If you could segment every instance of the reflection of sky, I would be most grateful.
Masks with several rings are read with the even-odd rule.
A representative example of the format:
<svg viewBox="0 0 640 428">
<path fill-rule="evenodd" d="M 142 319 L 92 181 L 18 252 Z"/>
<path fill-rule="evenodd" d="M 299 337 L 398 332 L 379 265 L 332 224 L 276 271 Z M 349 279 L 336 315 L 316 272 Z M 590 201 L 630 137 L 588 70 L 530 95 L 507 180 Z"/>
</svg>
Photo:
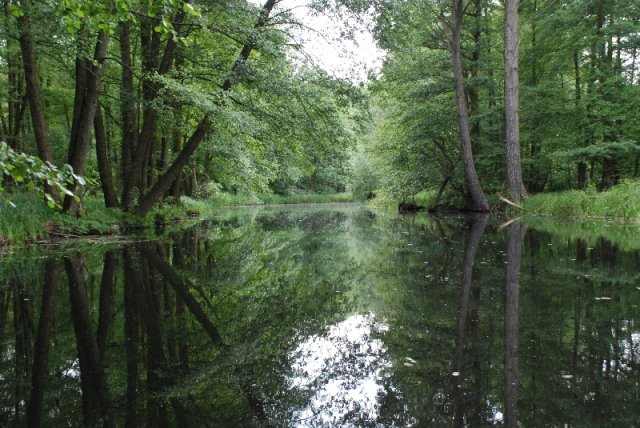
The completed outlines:
<svg viewBox="0 0 640 428">
<path fill-rule="evenodd" d="M 321 426 L 358 426 L 362 424 L 375 422 L 379 414 L 379 399 L 385 395 L 385 390 L 382 384 L 384 368 L 390 367 L 391 363 L 385 356 L 386 349 L 382 341 L 371 336 L 375 332 L 386 331 L 387 325 L 376 323 L 372 314 L 351 316 L 341 322 L 329 327 L 323 336 L 313 336 L 296 347 L 289 355 L 293 374 L 288 378 L 291 390 L 310 392 L 310 398 L 305 407 L 294 410 L 291 425 L 298 427 Z"/>
</svg>

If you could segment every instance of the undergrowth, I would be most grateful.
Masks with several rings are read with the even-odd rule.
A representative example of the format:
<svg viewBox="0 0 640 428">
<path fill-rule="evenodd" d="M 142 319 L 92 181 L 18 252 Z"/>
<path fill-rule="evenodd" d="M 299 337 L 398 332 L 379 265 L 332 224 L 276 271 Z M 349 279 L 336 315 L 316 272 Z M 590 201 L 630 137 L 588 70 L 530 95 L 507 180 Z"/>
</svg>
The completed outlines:
<svg viewBox="0 0 640 428">
<path fill-rule="evenodd" d="M 600 218 L 627 223 L 640 223 L 640 181 L 625 181 L 604 192 L 599 192 L 591 188 L 584 191 L 574 190 L 555 193 L 543 193 L 530 196 L 524 203 L 524 209 L 527 214 L 562 217 L 567 218 Z"/>
</svg>

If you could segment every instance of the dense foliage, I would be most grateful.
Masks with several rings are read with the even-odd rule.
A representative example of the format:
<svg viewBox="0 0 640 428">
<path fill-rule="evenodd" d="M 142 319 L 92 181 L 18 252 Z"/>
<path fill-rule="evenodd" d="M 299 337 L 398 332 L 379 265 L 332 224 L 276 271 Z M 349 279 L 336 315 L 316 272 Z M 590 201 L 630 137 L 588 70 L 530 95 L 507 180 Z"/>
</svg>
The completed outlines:
<svg viewBox="0 0 640 428">
<path fill-rule="evenodd" d="M 416 195 L 428 195 L 429 205 L 465 207 L 474 190 L 515 196 L 513 190 L 505 188 L 510 156 L 507 128 L 518 132 L 518 144 L 525 187 L 516 200 L 533 193 L 594 187 L 600 191 L 639 174 L 640 91 L 638 87 L 639 7 L 635 0 L 582 0 L 576 1 L 522 0 L 519 4 L 519 89 L 505 69 L 507 50 L 515 42 L 505 37 L 506 11 L 504 3 L 485 0 L 363 1 L 316 1 L 310 9 L 346 20 L 360 14 L 370 21 L 378 46 L 387 52 L 382 69 L 365 86 L 338 79 L 306 59 L 297 31 L 301 25 L 284 0 L 267 0 L 261 5 L 239 0 L 223 4 L 206 0 L 149 2 L 132 0 L 107 2 L 6 0 L 0 35 L 0 138 L 15 152 L 39 157 L 46 165 L 70 165 L 75 174 L 99 181 L 106 205 L 143 216 L 163 200 L 177 201 L 181 195 L 209 197 L 231 194 L 339 193 L 348 190 L 361 199 L 383 196 L 395 201 L 414 200 Z M 68 196 L 59 202 L 68 213 L 79 213 L 78 201 Z M 519 124 L 507 119 L 514 116 L 512 90 L 519 90 Z M 67 190 L 79 196 L 87 192 L 77 182 Z M 483 195 L 478 210 L 489 208 Z M 344 38 L 352 31 L 347 23 Z"/>
<path fill-rule="evenodd" d="M 365 101 L 360 89 L 348 82 L 331 77 L 297 53 L 301 48 L 294 34 L 299 24 L 293 14 L 277 1 L 271 0 L 260 6 L 241 0 L 226 2 L 165 0 L 161 2 L 129 1 L 102 2 L 9 0 L 1 3 L 5 12 L 0 32 L 0 137 L 12 150 L 38 156 L 56 166 L 69 163 L 77 174 L 100 180 L 106 205 L 144 214 L 161 200 L 186 194 L 207 196 L 222 193 L 249 193 L 344 192 L 347 184 L 348 156 L 360 110 Z M 78 212 L 71 199 L 63 205 L 68 212 Z"/>
<path fill-rule="evenodd" d="M 520 111 L 523 174 L 527 189 L 533 193 L 590 187 L 605 189 L 625 178 L 638 177 L 640 146 L 638 140 L 640 97 L 637 56 L 640 45 L 639 3 L 632 0 L 611 1 L 595 0 L 566 1 L 522 0 L 520 4 Z M 465 192 L 459 151 L 450 55 L 446 50 L 452 23 L 451 2 L 428 0 L 419 2 L 386 2 L 378 4 L 377 39 L 388 52 L 381 77 L 371 85 L 374 103 L 379 109 L 376 129 L 370 143 L 371 155 L 384 191 L 395 199 L 410 198 L 422 189 L 438 189 L 444 182 L 451 196 L 458 199 Z M 505 171 L 504 82 L 503 34 L 504 10 L 502 3 L 483 0 L 465 1 L 462 44 L 465 86 L 476 167 L 483 186 L 488 193 L 504 192 Z"/>
</svg>

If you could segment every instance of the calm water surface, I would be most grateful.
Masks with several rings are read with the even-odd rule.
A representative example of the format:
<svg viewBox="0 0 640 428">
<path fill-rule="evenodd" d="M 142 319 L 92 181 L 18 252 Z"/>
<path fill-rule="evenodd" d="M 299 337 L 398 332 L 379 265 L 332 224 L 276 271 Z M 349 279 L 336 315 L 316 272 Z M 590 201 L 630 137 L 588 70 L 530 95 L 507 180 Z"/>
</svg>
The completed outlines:
<svg viewBox="0 0 640 428">
<path fill-rule="evenodd" d="M 437 426 L 640 426 L 640 259 L 638 251 L 625 251 L 609 240 L 552 234 L 516 222 L 502 228 L 488 217 L 431 218 L 426 215 L 400 216 L 372 212 L 355 204 L 308 207 L 228 210 L 189 230 L 130 244 L 79 244 L 62 248 L 18 250 L 0 257 L 0 426 L 207 426 L 374 427 Z"/>
</svg>

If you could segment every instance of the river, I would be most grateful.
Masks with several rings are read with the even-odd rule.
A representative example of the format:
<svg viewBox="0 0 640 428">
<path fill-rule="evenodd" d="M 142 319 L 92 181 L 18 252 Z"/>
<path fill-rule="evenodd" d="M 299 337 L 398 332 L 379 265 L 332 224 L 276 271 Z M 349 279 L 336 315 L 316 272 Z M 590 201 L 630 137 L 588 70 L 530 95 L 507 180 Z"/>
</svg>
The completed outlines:
<svg viewBox="0 0 640 428">
<path fill-rule="evenodd" d="M 213 426 L 367 427 L 444 426 L 636 426 L 640 424 L 640 254 L 637 248 L 601 237 L 582 237 L 579 232 L 559 233 L 567 225 L 548 228 L 519 222 L 503 225 L 488 216 L 435 218 L 426 214 L 400 215 L 374 211 L 359 205 L 330 205 L 225 209 L 191 228 L 119 242 L 81 242 L 16 249 L 0 257 L 0 426 Z"/>
</svg>

